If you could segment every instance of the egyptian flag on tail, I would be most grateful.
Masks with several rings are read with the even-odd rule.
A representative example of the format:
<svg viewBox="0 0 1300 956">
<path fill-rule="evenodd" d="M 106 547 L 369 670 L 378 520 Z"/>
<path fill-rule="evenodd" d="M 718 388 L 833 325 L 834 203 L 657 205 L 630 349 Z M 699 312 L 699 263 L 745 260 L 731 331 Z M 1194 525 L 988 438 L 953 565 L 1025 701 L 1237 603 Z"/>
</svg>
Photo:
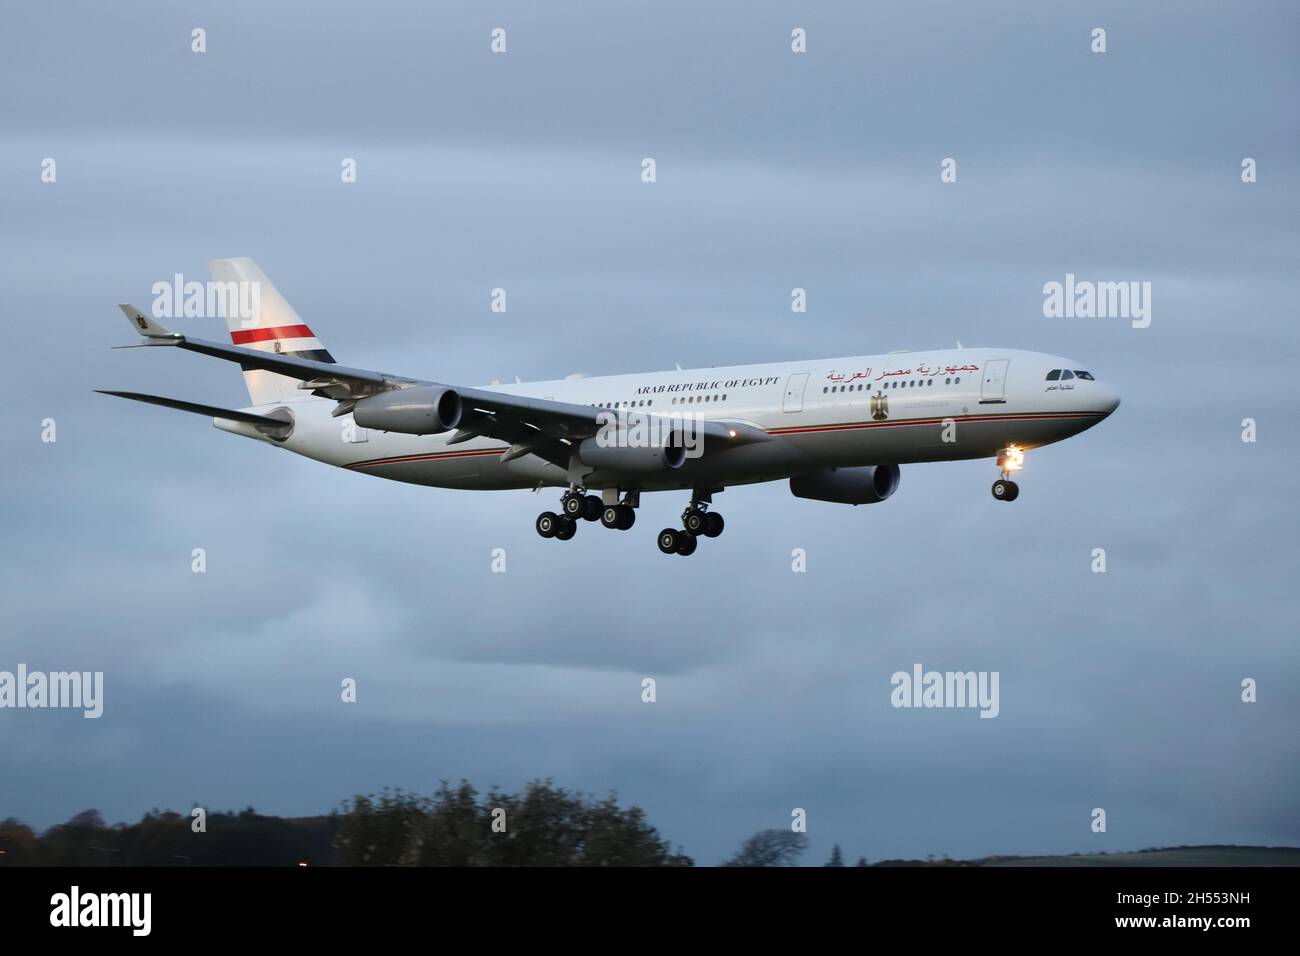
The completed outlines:
<svg viewBox="0 0 1300 956">
<path fill-rule="evenodd" d="M 209 267 L 214 282 L 225 284 L 226 320 L 232 343 L 242 347 L 329 363 L 335 361 L 309 327 L 279 293 L 255 262 L 248 257 L 210 260 Z M 299 388 L 297 380 L 258 369 L 245 369 L 243 373 L 253 406 L 307 400 L 311 394 Z"/>
</svg>

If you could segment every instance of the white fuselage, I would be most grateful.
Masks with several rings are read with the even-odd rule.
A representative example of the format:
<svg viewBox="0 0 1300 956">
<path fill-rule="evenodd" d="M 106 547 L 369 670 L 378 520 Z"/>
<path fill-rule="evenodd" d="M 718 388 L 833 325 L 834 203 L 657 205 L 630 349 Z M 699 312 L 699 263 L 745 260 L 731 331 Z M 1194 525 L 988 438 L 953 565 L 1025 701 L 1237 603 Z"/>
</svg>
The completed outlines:
<svg viewBox="0 0 1300 956">
<path fill-rule="evenodd" d="M 690 459 L 678 469 L 635 476 L 593 473 L 585 483 L 591 489 L 660 490 L 722 486 L 786 478 L 826 468 L 985 458 L 1011 446 L 1027 449 L 1072 437 L 1106 417 L 1120 403 L 1118 393 L 1106 383 L 1076 375 L 1088 367 L 1056 355 L 1005 349 L 959 349 L 573 379 L 483 387 L 487 390 L 652 415 L 680 415 L 750 425 L 774 437 Z M 217 419 L 217 427 L 273 443 L 313 459 L 394 480 L 450 488 L 492 490 L 569 484 L 565 469 L 530 454 L 504 462 L 505 443 L 486 437 L 449 445 L 449 435 L 413 436 L 355 427 L 350 415 L 332 418 L 333 400 L 310 399 L 281 406 L 260 406 L 254 412 L 287 406 L 295 419 L 292 434 L 282 442 L 264 437 L 250 426 Z M 1047 379 L 1056 370 L 1068 370 L 1072 377 Z"/>
</svg>

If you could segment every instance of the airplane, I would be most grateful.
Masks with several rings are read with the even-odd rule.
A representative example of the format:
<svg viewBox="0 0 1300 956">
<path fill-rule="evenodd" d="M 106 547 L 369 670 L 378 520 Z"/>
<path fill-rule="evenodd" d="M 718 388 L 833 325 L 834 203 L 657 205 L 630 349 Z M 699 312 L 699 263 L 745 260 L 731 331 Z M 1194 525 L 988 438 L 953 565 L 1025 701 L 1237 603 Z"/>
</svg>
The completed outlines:
<svg viewBox="0 0 1300 956">
<path fill-rule="evenodd" d="M 1026 451 L 1077 435 L 1109 416 L 1120 404 L 1119 393 L 1077 361 L 1032 351 L 982 348 L 893 353 L 828 359 L 468 387 L 341 366 L 250 258 L 210 261 L 214 282 L 231 291 L 241 282 L 260 290 L 260 307 L 248 316 L 226 309 L 230 345 L 170 331 L 149 314 L 127 304 L 119 306 L 141 336 L 138 346 L 172 347 L 239 364 L 252 404 L 237 410 L 134 392 L 98 390 L 105 394 L 211 416 L 215 427 L 342 468 L 393 480 L 451 489 L 489 490 L 563 488 L 558 511 L 542 511 L 534 526 L 543 539 L 570 540 L 583 520 L 619 531 L 632 528 L 642 492 L 690 492 L 681 527 L 661 530 L 656 543 L 664 554 L 691 555 L 702 537 L 718 537 L 725 526 L 712 498 L 731 486 L 783 479 L 796 497 L 854 505 L 883 502 L 898 490 L 902 464 L 994 458 L 1000 473 L 991 490 L 995 499 L 1014 502 Z"/>
</svg>

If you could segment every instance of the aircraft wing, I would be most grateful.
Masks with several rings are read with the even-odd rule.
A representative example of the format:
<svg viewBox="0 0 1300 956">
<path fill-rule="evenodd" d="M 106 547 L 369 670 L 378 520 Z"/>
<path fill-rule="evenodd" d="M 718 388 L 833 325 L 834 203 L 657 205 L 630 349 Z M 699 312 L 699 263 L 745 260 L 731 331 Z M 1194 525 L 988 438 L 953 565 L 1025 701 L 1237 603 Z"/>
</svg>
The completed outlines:
<svg viewBox="0 0 1300 956">
<path fill-rule="evenodd" d="M 463 411 L 459 426 L 448 442 L 453 444 L 479 437 L 495 438 L 512 446 L 502 455 L 506 461 L 531 453 L 567 469 L 574 444 L 595 434 L 616 411 L 483 389 L 459 387 L 193 338 L 168 330 L 140 310 L 125 303 L 119 307 L 143 337 L 144 346 L 171 346 L 239 364 L 243 370 L 257 369 L 299 380 L 301 389 L 338 401 L 334 416 L 350 413 L 358 401 L 381 392 L 420 386 L 450 387 L 461 397 Z M 705 446 L 727 447 L 772 439 L 766 431 L 740 422 L 692 421 Z M 669 417 L 637 412 L 624 412 L 629 420 Z"/>
<path fill-rule="evenodd" d="M 460 426 L 449 442 L 453 444 L 483 435 L 511 443 L 511 448 L 502 455 L 505 461 L 530 453 L 568 469 L 572 447 L 585 438 L 593 436 L 608 422 L 625 422 L 630 426 L 639 421 L 647 425 L 657 418 L 673 420 L 670 416 L 627 410 L 621 420 L 615 410 L 478 389 L 456 387 L 463 402 L 463 414 Z M 768 433 L 753 426 L 738 422 L 692 420 L 688 425 L 703 442 L 706 451 L 773 439 Z"/>
</svg>

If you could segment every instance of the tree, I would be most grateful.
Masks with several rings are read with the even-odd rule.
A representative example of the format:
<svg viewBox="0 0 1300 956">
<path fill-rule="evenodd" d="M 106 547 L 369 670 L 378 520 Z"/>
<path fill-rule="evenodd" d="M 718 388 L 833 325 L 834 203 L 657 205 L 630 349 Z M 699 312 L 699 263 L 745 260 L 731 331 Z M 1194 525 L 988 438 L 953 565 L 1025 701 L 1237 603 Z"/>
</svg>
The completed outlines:
<svg viewBox="0 0 1300 956">
<path fill-rule="evenodd" d="M 31 828 L 14 818 L 8 818 L 0 822 L 0 864 L 29 864 L 34 861 L 37 848 L 37 837 Z"/>
<path fill-rule="evenodd" d="M 418 854 L 417 831 L 429 808 L 427 800 L 401 790 L 384 789 L 380 795 L 356 796 L 350 806 L 346 805 L 336 843 L 339 864 L 354 866 L 390 866 L 413 862 L 411 853 Z"/>
<path fill-rule="evenodd" d="M 868 867 L 868 862 L 866 856 L 860 856 L 855 866 L 858 867 Z"/>
<path fill-rule="evenodd" d="M 805 834 L 782 829 L 771 829 L 758 832 L 746 840 L 735 856 L 723 865 L 729 866 L 758 867 L 771 867 L 794 866 L 807 846 L 807 838 Z"/>
<path fill-rule="evenodd" d="M 521 794 L 506 793 L 496 788 L 481 796 L 467 780 L 453 788 L 445 780 L 430 799 L 399 792 L 376 796 L 356 796 L 341 816 L 336 845 L 338 862 L 344 865 L 512 866 L 644 866 L 693 865 L 689 857 L 674 852 L 637 806 L 621 808 L 614 794 L 599 801 L 578 792 L 566 791 L 547 780 L 530 782 Z"/>
<path fill-rule="evenodd" d="M 89 809 L 80 812 L 75 815 L 67 822 L 66 826 L 73 828 L 96 829 L 105 829 L 105 822 L 99 810 Z"/>
<path fill-rule="evenodd" d="M 97 810 L 85 810 L 75 815 L 66 823 L 51 827 L 41 835 L 38 852 L 41 864 L 61 866 L 91 866 L 104 865 L 112 861 L 113 834 L 105 828 L 102 816 Z"/>
<path fill-rule="evenodd" d="M 830 858 L 826 865 L 828 867 L 844 867 L 844 862 L 840 846 L 835 844 Z"/>
</svg>

